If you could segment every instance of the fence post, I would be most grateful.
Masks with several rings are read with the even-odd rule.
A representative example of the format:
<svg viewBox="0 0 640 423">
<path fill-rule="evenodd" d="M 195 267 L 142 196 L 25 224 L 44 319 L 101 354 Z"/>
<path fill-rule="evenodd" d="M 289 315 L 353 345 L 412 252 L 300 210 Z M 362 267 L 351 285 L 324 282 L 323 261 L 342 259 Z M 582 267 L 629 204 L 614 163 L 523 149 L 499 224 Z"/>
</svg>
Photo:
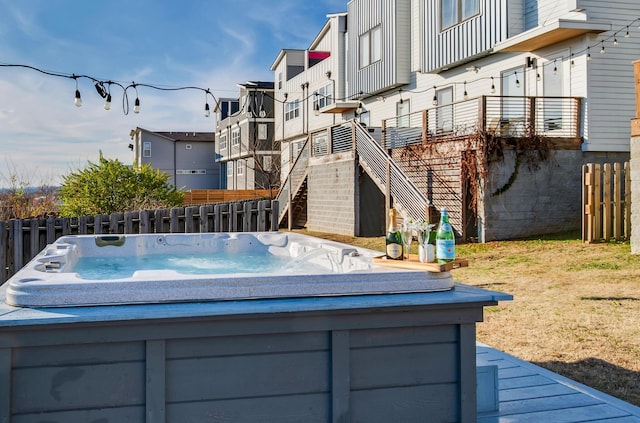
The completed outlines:
<svg viewBox="0 0 640 423">
<path fill-rule="evenodd" d="M 8 236 L 7 225 L 3 220 L 0 224 L 0 284 L 3 284 L 8 278 L 12 274 L 7 272 L 7 259 L 9 252 Z"/>
<path fill-rule="evenodd" d="M 602 237 L 606 243 L 611 239 L 612 225 L 613 224 L 612 219 L 611 178 L 612 177 L 611 170 L 611 164 L 606 162 L 603 166 L 602 175 Z"/>
<path fill-rule="evenodd" d="M 621 163 L 614 163 L 613 168 L 613 209 L 613 238 L 620 241 L 624 235 L 624 225 L 623 216 L 624 206 L 622 200 L 622 179 L 624 175 L 622 171 Z"/>
<path fill-rule="evenodd" d="M 278 220 L 279 212 L 279 201 L 277 200 L 272 200 L 271 203 L 270 218 L 271 226 L 270 230 L 276 232 L 274 231 L 278 231 L 279 223 L 279 218 Z"/>
<path fill-rule="evenodd" d="M 11 233 L 13 248 L 12 266 L 9 267 L 13 269 L 12 274 L 21 268 L 23 264 L 23 260 L 22 253 L 23 249 L 22 226 L 22 220 L 18 219 L 11 220 Z"/>
<path fill-rule="evenodd" d="M 201 205 L 199 208 L 199 231 L 200 233 L 204 233 L 209 232 L 208 217 L 208 210 L 210 207 L 206 205 Z"/>
</svg>

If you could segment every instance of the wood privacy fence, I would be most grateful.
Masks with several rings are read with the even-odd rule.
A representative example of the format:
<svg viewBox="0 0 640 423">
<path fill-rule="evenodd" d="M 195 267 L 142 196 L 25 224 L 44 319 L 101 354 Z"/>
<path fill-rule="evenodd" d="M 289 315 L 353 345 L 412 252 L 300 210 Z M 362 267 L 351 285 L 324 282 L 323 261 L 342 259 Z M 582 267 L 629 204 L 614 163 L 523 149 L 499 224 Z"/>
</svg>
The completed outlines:
<svg viewBox="0 0 640 423">
<path fill-rule="evenodd" d="M 631 181 L 630 162 L 599 165 L 592 163 L 583 165 L 583 189 L 582 200 L 583 204 L 582 235 L 582 241 L 592 243 L 614 240 L 625 240 L 630 239 L 631 227 Z"/>
<path fill-rule="evenodd" d="M 190 190 L 184 193 L 184 204 L 188 205 L 209 204 L 257 199 L 266 199 L 276 195 L 277 194 L 277 190 L 272 191 L 255 189 L 257 190 Z"/>
<path fill-rule="evenodd" d="M 0 270 L 0 284 L 2 284 L 49 244 L 64 235 L 107 234 L 235 232 L 270 231 L 278 231 L 278 202 L 274 200 L 255 200 L 250 201 L 180 207 L 169 209 L 146 210 L 106 215 L 88 216 L 69 218 L 15 219 L 5 222 L 0 222 Z"/>
</svg>

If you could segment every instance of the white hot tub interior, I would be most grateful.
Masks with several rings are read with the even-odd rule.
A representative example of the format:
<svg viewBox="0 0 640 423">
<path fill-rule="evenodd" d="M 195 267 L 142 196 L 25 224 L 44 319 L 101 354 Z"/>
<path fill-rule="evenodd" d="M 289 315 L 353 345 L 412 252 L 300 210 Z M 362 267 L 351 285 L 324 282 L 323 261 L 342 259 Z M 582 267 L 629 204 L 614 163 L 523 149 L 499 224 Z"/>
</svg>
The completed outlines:
<svg viewBox="0 0 640 423">
<path fill-rule="evenodd" d="M 89 235 L 65 236 L 48 246 L 7 282 L 6 302 L 11 305 L 27 307 L 56 307 L 144 303 L 189 302 L 246 299 L 441 291 L 453 288 L 454 282 L 449 272 L 435 273 L 421 271 L 392 269 L 374 264 L 372 259 L 382 253 L 296 233 L 282 232 L 254 233 L 152 234 L 128 235 Z"/>
</svg>

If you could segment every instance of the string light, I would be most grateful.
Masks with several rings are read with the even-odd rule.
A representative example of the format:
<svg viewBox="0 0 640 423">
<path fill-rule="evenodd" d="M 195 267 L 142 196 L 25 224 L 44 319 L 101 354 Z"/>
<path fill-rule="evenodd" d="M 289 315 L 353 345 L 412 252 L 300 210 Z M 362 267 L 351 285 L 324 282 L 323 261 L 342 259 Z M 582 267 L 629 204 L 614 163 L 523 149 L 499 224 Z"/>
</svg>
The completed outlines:
<svg viewBox="0 0 640 423">
<path fill-rule="evenodd" d="M 104 110 L 110 110 L 112 101 L 111 84 L 119 86 L 123 91 L 123 113 L 128 115 L 129 107 L 127 90 L 132 87 L 136 93 L 134 104 L 134 113 L 140 113 L 140 102 L 137 87 L 145 87 L 165 91 L 188 90 L 192 89 L 205 91 L 205 116 L 210 116 L 211 110 L 207 101 L 207 95 L 211 94 L 216 103 L 215 110 L 218 106 L 218 99 L 207 89 L 192 86 L 168 88 L 145 84 L 139 84 L 133 83 L 125 86 L 117 82 L 100 80 L 87 75 L 66 74 L 42 70 L 32 66 L 16 64 L 8 64 L 0 63 L 0 67 L 18 67 L 30 69 L 47 75 L 74 79 L 76 87 L 74 99 L 74 104 L 78 107 L 83 106 L 79 88 L 79 78 L 89 78 L 96 86 L 96 90 L 105 99 Z M 601 43 L 601 55 L 606 53 L 605 43 L 613 39 L 613 45 L 620 45 L 618 37 L 624 30 L 624 38 L 630 38 L 630 26 L 640 24 L 640 18 L 632 20 L 629 24 L 622 26 L 615 32 L 611 32 L 609 36 L 599 41 L 594 45 L 587 45 L 584 50 L 570 53 L 570 66 L 575 67 L 574 54 L 586 53 L 586 61 L 592 60 L 590 49 Z M 263 92 L 263 96 L 266 95 L 275 101 L 285 103 L 289 94 L 284 93 L 284 100 L 274 98 Z M 437 91 L 438 87 L 434 85 L 433 105 L 438 106 Z M 490 76 L 492 94 L 496 92 L 494 77 Z M 517 71 L 514 72 L 516 88 L 521 86 Z M 402 96 L 402 89 L 400 89 L 399 109 L 405 105 Z M 261 105 L 259 113 L 261 117 L 267 114 Z M 554 62 L 554 75 L 558 71 L 556 58 Z M 540 74 L 536 66 L 536 79 Z M 105 91 L 104 84 L 109 84 Z M 477 80 L 487 79 L 485 76 Z M 466 93 L 466 85 L 468 81 L 464 81 Z M 351 95 L 345 99 L 351 99 Z M 546 66 L 549 62 L 542 65 Z"/>
<path fill-rule="evenodd" d="M 437 92 L 437 88 L 434 84 L 433 89 L 434 89 L 434 93 L 432 101 L 432 105 L 437 106 L 438 104 Z"/>
<path fill-rule="evenodd" d="M 465 80 L 464 83 L 464 89 L 463 98 L 464 100 L 468 100 L 468 93 L 466 87 L 467 82 Z"/>
<path fill-rule="evenodd" d="M 136 93 L 136 97 L 134 103 L 134 107 L 133 111 L 136 115 L 137 114 L 140 112 L 140 101 L 138 95 L 137 86 L 134 81 L 132 84 L 132 86 Z"/>
<path fill-rule="evenodd" d="M 558 71 L 556 61 L 558 59 L 554 59 L 554 63 L 553 74 L 556 75 L 557 75 Z"/>
<path fill-rule="evenodd" d="M 75 85 L 76 89 L 75 90 L 75 94 L 74 103 L 76 107 L 81 107 L 82 105 L 82 101 L 80 91 L 79 91 L 77 78 L 74 74 L 73 76 L 74 81 L 75 79 Z"/>
</svg>

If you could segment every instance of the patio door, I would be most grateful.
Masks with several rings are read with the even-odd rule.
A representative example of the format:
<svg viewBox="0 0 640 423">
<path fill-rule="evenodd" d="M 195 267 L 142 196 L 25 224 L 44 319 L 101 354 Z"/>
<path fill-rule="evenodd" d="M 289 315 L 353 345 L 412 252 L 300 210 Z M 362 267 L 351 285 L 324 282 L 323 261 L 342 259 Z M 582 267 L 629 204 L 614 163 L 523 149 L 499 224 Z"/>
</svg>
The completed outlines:
<svg viewBox="0 0 640 423">
<path fill-rule="evenodd" d="M 453 129 L 453 87 L 446 87 L 448 88 L 441 89 L 436 92 L 437 102 L 438 106 L 436 110 L 437 118 L 436 116 L 437 126 L 436 134 L 451 132 Z"/>
<path fill-rule="evenodd" d="M 544 66 L 543 79 L 543 93 L 544 99 L 543 108 L 543 131 L 547 133 L 551 132 L 555 135 L 560 135 L 564 128 L 563 121 L 563 101 L 561 98 L 564 94 L 563 82 L 564 78 L 563 65 L 561 58 L 548 63 Z"/>
<path fill-rule="evenodd" d="M 503 136 L 520 136 L 524 134 L 525 128 L 526 107 L 525 90 L 525 77 L 524 66 L 501 73 L 501 93 L 502 91 L 500 128 Z"/>
</svg>

